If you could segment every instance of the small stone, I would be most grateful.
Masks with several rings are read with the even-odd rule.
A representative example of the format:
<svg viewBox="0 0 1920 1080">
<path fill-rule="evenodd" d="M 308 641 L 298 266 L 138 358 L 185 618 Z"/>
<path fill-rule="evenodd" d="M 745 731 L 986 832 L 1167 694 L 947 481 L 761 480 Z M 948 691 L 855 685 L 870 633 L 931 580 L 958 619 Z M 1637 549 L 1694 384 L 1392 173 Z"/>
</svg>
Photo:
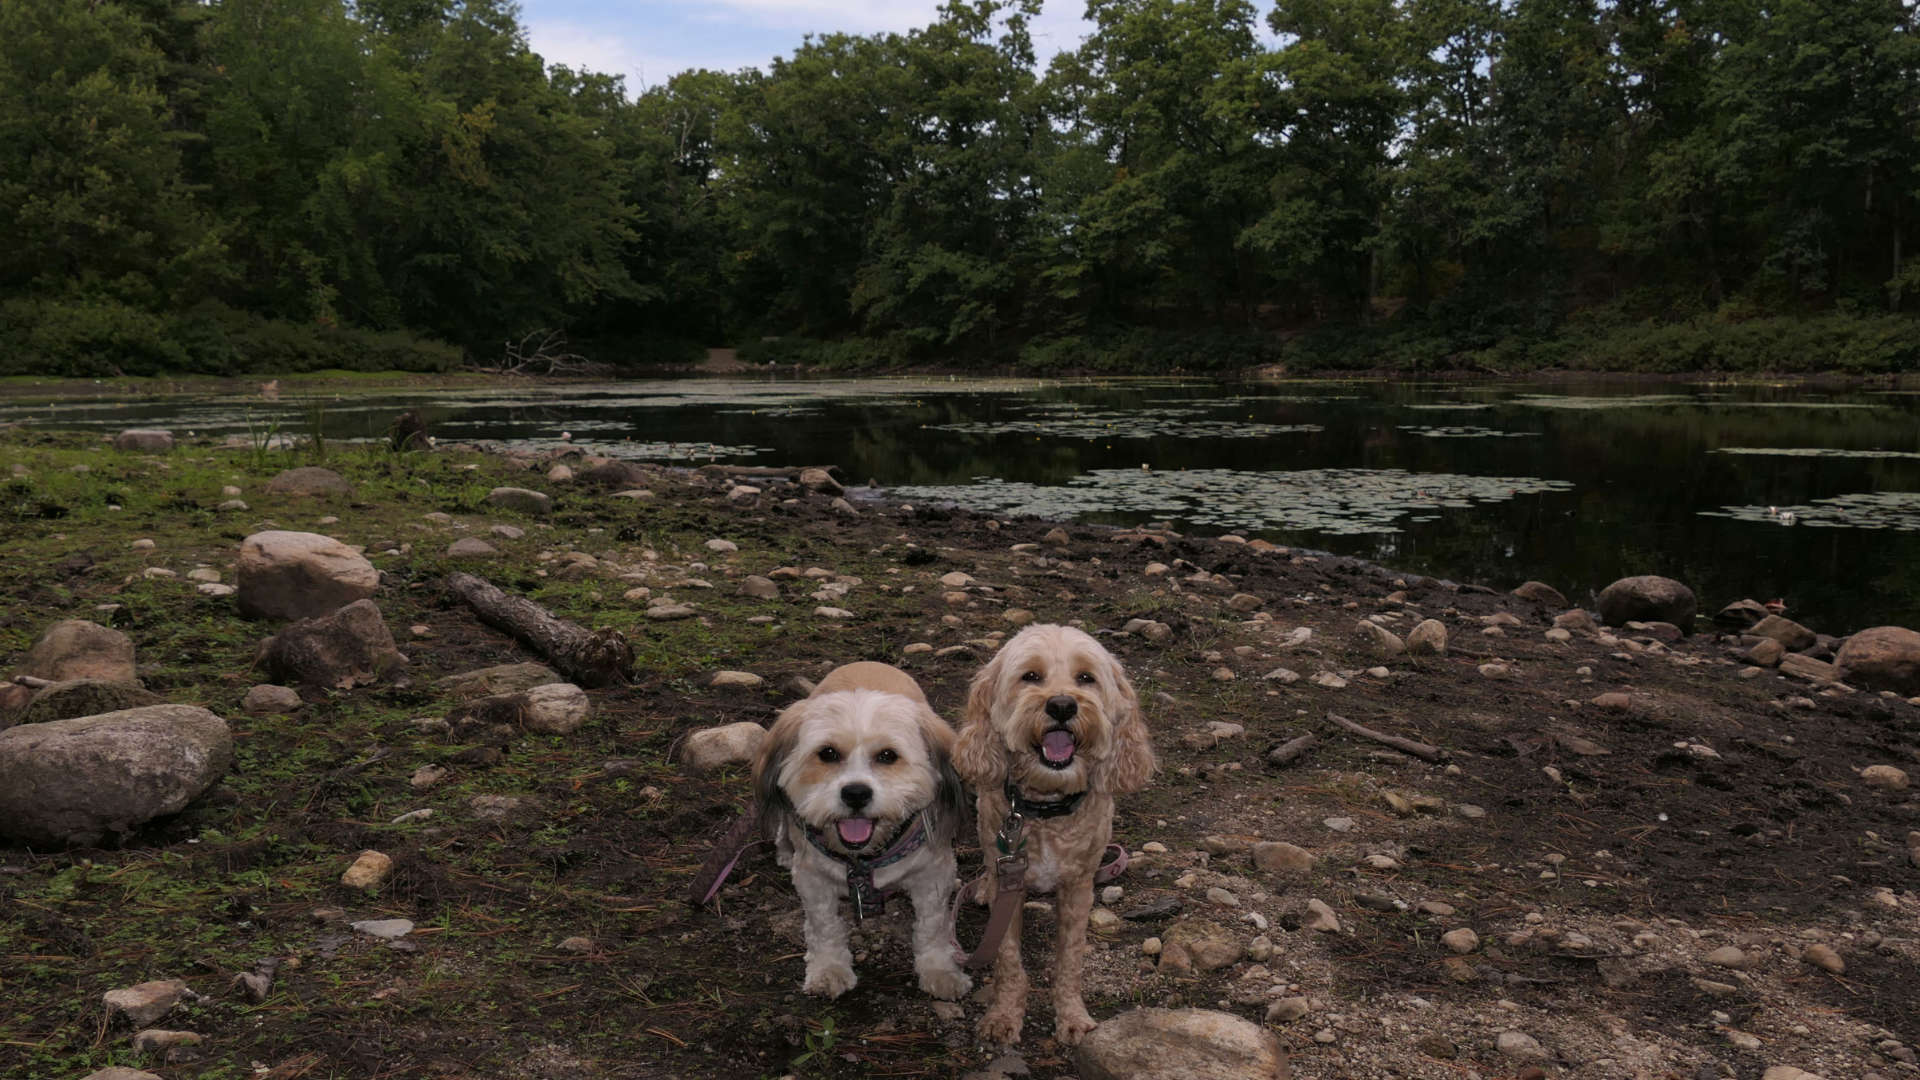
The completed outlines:
<svg viewBox="0 0 1920 1080">
<path fill-rule="evenodd" d="M 430 764 L 419 767 L 410 778 L 410 786 L 415 790 L 426 790 L 434 786 L 446 778 L 449 774 L 449 770 L 439 765 Z"/>
<path fill-rule="evenodd" d="M 476 537 L 464 537 L 451 543 L 446 550 L 446 556 L 450 558 L 492 558 L 499 555 L 499 551 L 489 543 Z"/>
<path fill-rule="evenodd" d="M 1886 791 L 1904 791 L 1909 785 L 1909 775 L 1902 769 L 1887 765 L 1872 765 L 1862 770 L 1860 774 L 1861 781 L 1871 788 Z"/>
<path fill-rule="evenodd" d="M 1496 1048 L 1503 1055 L 1522 1060 L 1544 1060 L 1547 1056 L 1546 1051 L 1534 1037 L 1522 1032 L 1510 1030 L 1499 1033 L 1496 1039 Z"/>
<path fill-rule="evenodd" d="M 364 850 L 341 876 L 340 883 L 351 888 L 368 889 L 376 887 L 385 881 L 391 873 L 393 865 L 390 857 L 376 850 Z"/>
<path fill-rule="evenodd" d="M 1511 667 L 1507 664 L 1495 662 L 1480 664 L 1477 669 L 1482 676 L 1492 679 L 1503 679 L 1509 677 L 1512 673 Z"/>
<path fill-rule="evenodd" d="M 1222 666 L 1213 670 L 1211 677 L 1216 681 L 1233 681 L 1235 678 L 1235 673 L 1228 667 Z"/>
<path fill-rule="evenodd" d="M 189 994 L 187 984 L 181 980 L 156 980 L 121 989 L 106 992 L 102 997 L 109 1022 L 122 1018 L 129 1026 L 141 1028 L 151 1024 L 169 1012 L 181 999 Z"/>
<path fill-rule="evenodd" d="M 1109 909 L 1104 907 L 1097 907 L 1090 912 L 1088 922 L 1089 928 L 1096 932 L 1104 932 L 1112 930 L 1120 925 L 1122 920 L 1119 916 Z"/>
<path fill-rule="evenodd" d="M 1345 688 L 1349 682 L 1332 672 L 1322 671 L 1310 677 L 1309 681 L 1323 688 L 1336 690 Z"/>
<path fill-rule="evenodd" d="M 1443 901 L 1430 899 L 1420 901 L 1415 908 L 1418 913 L 1439 917 L 1449 917 L 1456 914 L 1456 908 L 1452 905 Z"/>
<path fill-rule="evenodd" d="M 1443 656 L 1448 652 L 1448 632 L 1444 624 L 1434 619 L 1426 619 L 1416 625 L 1408 635 L 1405 642 L 1407 651 L 1414 656 L 1436 655 Z"/>
<path fill-rule="evenodd" d="M 1269 1006 L 1265 1018 L 1267 1023 L 1276 1025 L 1294 1022 L 1308 1015 L 1311 1010 L 1311 1002 L 1309 998 L 1301 996 L 1279 998 Z"/>
<path fill-rule="evenodd" d="M 517 526 L 506 524 L 495 524 L 489 529 L 492 534 L 508 540 L 518 540 L 524 538 L 525 530 Z"/>
<path fill-rule="evenodd" d="M 1341 928 L 1338 918 L 1329 905 L 1315 897 L 1307 901 L 1308 918 L 1303 923 L 1307 929 L 1325 933 L 1339 933 Z"/>
<path fill-rule="evenodd" d="M 491 490 L 484 500 L 489 505 L 525 514 L 544 517 L 551 513 L 553 499 L 543 493 L 528 489 L 513 487 L 498 487 Z"/>
<path fill-rule="evenodd" d="M 1796 1067 L 1787 1065 L 1778 1065 L 1767 1068 L 1762 1075 L 1761 1080 L 1825 1080 L 1822 1076 L 1802 1070 Z"/>
<path fill-rule="evenodd" d="M 1305 873 L 1313 870 L 1314 858 L 1310 852 L 1293 844 L 1284 842 L 1263 842 L 1253 845 L 1252 856 L 1254 866 L 1262 871 L 1275 872 Z"/>
<path fill-rule="evenodd" d="M 403 937 L 414 929 L 415 924 L 409 919 L 395 919 L 369 920 L 356 921 L 350 924 L 354 931 L 385 940 L 393 940 Z"/>
<path fill-rule="evenodd" d="M 146 1029 L 136 1033 L 131 1040 L 136 1053 L 151 1054 L 162 1053 L 175 1047 L 200 1045 L 204 1041 L 203 1036 L 195 1032 L 158 1029 Z"/>
<path fill-rule="evenodd" d="M 1808 946 L 1800 955 L 1803 961 L 1835 975 L 1845 973 L 1845 963 L 1842 957 L 1830 946 L 1819 942 Z"/>
<path fill-rule="evenodd" d="M 296 691 L 287 687 L 269 684 L 262 684 L 251 687 L 243 697 L 241 704 L 242 710 L 251 715 L 283 714 L 296 711 L 303 707 L 304 703 Z"/>
<path fill-rule="evenodd" d="M 715 674 L 708 684 L 714 688 L 736 688 L 751 689 L 763 686 L 766 680 L 758 674 L 742 671 L 722 671 Z"/>
<path fill-rule="evenodd" d="M 718 554 L 730 554 L 739 551 L 737 544 L 729 540 L 714 538 L 705 542 L 705 548 L 710 552 Z"/>
<path fill-rule="evenodd" d="M 1206 896 L 1209 901 L 1217 905 L 1229 907 L 1238 907 L 1240 902 L 1237 896 L 1229 890 L 1217 887 L 1212 887 L 1207 890 Z"/>
<path fill-rule="evenodd" d="M 1259 610 L 1265 605 L 1265 600 L 1258 596 L 1246 593 L 1239 593 L 1232 596 L 1228 601 L 1228 606 L 1236 611 L 1247 613 Z"/>
<path fill-rule="evenodd" d="M 813 613 L 819 617 L 838 620 L 843 619 L 849 619 L 854 617 L 854 613 L 846 609 L 833 606 L 821 606 L 815 608 Z"/>
<path fill-rule="evenodd" d="M 1399 637 L 1377 623 L 1367 620 L 1361 620 L 1355 624 L 1363 639 L 1374 652 L 1381 656 L 1390 657 L 1401 655 L 1407 651 L 1407 646 Z"/>
<path fill-rule="evenodd" d="M 1035 612 L 1022 608 L 1013 608 L 1005 611 L 1002 616 L 1003 620 L 1016 627 L 1021 627 L 1031 624 L 1036 619 Z"/>
<path fill-rule="evenodd" d="M 595 947 L 593 941 L 590 937 L 575 935 L 562 940 L 558 945 L 559 950 L 577 955 L 592 953 Z"/>
<path fill-rule="evenodd" d="M 648 619 L 656 621 L 675 621 L 692 617 L 697 613 L 695 608 L 688 604 L 667 601 L 656 603 L 649 607 L 645 614 Z"/>
<path fill-rule="evenodd" d="M 1147 938 L 1141 942 L 1140 950 L 1143 955 L 1154 956 L 1161 954 L 1163 947 L 1162 939 L 1156 936 Z"/>
<path fill-rule="evenodd" d="M 1473 952 L 1479 946 L 1479 939 L 1477 933 L 1471 929 L 1462 927 L 1449 931 L 1441 936 L 1442 943 L 1457 954 L 1465 955 Z"/>
<path fill-rule="evenodd" d="M 1249 942 L 1247 948 L 1247 957 L 1257 963 L 1263 963 L 1270 959 L 1275 952 L 1275 948 L 1271 939 L 1264 934 L 1259 934 Z"/>
<path fill-rule="evenodd" d="M 731 765 L 745 765 L 751 763 L 765 737 L 766 729 L 750 720 L 697 731 L 688 736 L 682 746 L 681 763 L 692 772 L 703 774 Z"/>
<path fill-rule="evenodd" d="M 1354 828 L 1355 822 L 1351 817 L 1341 816 L 1336 816 L 1323 819 L 1323 826 L 1335 832 L 1344 833 L 1349 832 Z"/>
<path fill-rule="evenodd" d="M 1275 681 L 1285 685 L 1291 685 L 1299 681 L 1301 677 L 1297 672 L 1284 667 L 1278 667 L 1268 672 L 1262 676 L 1263 680 Z"/>
<path fill-rule="evenodd" d="M 1747 968 L 1750 961 L 1746 953 L 1737 947 L 1729 945 L 1719 947 L 1709 952 L 1704 958 L 1705 962 L 1717 966 L 1738 970 Z"/>
</svg>

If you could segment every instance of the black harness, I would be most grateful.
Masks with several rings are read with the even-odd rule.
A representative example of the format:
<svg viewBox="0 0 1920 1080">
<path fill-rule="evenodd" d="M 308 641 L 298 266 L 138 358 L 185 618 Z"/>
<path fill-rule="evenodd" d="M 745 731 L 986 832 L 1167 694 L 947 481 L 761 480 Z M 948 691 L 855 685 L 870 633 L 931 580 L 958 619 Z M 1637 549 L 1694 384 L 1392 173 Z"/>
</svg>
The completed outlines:
<svg viewBox="0 0 1920 1080">
<path fill-rule="evenodd" d="M 1042 819 L 1066 816 L 1073 812 L 1087 792 L 1082 790 L 1051 799 L 1038 800 L 1022 795 L 1010 779 L 1005 785 L 1005 793 L 1012 812 L 1028 819 Z"/>
</svg>

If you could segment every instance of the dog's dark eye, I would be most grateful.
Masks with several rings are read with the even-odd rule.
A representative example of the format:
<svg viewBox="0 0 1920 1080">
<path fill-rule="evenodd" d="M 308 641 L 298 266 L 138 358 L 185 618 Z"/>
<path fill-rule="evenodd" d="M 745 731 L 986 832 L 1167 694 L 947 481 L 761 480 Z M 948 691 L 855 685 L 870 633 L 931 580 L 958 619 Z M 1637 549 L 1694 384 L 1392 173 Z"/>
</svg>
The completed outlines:
<svg viewBox="0 0 1920 1080">
<path fill-rule="evenodd" d="M 840 754 L 838 750 L 831 746 L 824 746 L 817 753 L 818 758 L 823 762 L 832 763 L 840 760 Z"/>
<path fill-rule="evenodd" d="M 1021 681 L 1029 683 L 1037 683 L 1041 681 L 1041 676 L 1039 672 L 1031 670 L 1026 672 L 1021 676 Z"/>
<path fill-rule="evenodd" d="M 1081 672 L 1076 677 L 1076 681 L 1082 685 L 1090 685 L 1094 684 L 1096 680 L 1094 675 L 1089 672 Z"/>
<path fill-rule="evenodd" d="M 880 751 L 874 755 L 874 760 L 877 764 L 884 765 L 889 765 L 898 761 L 899 757 L 898 753 L 889 748 Z"/>
</svg>

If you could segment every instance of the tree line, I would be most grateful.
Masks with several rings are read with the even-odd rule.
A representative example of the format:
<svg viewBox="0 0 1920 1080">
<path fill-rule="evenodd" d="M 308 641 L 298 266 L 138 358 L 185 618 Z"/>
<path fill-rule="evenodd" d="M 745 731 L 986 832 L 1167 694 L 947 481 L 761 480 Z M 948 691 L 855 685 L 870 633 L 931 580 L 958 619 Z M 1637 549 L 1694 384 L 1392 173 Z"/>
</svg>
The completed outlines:
<svg viewBox="0 0 1920 1080">
<path fill-rule="evenodd" d="M 1087 36 L 1041 65 L 1028 29 L 1039 0 L 951 0 L 927 27 L 903 34 L 810 36 L 760 69 L 685 72 L 633 94 L 619 77 L 544 63 L 506 0 L 26 0 L 0 4 L 0 322 L 9 342 L 0 370 L 75 373 L 445 367 L 498 360 L 506 344 L 561 330 L 576 352 L 620 364 L 681 360 L 700 347 L 738 342 L 751 361 L 1194 371 L 1276 362 L 1298 367 L 1908 370 L 1919 364 L 1920 59 L 1912 0 L 1279 0 L 1089 0 Z"/>
</svg>

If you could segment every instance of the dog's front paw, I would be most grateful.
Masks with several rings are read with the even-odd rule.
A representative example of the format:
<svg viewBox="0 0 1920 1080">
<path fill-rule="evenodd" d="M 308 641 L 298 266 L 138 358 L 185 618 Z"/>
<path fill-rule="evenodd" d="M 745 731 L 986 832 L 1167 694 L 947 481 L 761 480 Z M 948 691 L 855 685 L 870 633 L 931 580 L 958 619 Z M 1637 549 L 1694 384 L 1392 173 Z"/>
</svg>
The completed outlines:
<svg viewBox="0 0 1920 1080">
<path fill-rule="evenodd" d="M 957 1000 L 969 992 L 973 984 L 971 977 L 957 968 L 939 968 L 922 972 L 919 979 L 919 985 L 924 992 L 937 999 L 946 1000 Z"/>
<path fill-rule="evenodd" d="M 1010 1045 L 1019 1043 L 1024 1020 L 1023 1012 L 993 1007 L 983 1016 L 977 1027 L 978 1033 L 983 1040 L 995 1044 Z"/>
<path fill-rule="evenodd" d="M 1084 1009 L 1072 1012 L 1062 1012 L 1057 1016 L 1055 1028 L 1055 1039 L 1062 1044 L 1069 1046 L 1077 1045 L 1096 1028 L 1097 1023 Z"/>
<path fill-rule="evenodd" d="M 836 998 L 855 987 L 858 977 L 846 963 L 830 963 L 809 964 L 806 978 L 803 984 L 804 993 Z"/>
</svg>

